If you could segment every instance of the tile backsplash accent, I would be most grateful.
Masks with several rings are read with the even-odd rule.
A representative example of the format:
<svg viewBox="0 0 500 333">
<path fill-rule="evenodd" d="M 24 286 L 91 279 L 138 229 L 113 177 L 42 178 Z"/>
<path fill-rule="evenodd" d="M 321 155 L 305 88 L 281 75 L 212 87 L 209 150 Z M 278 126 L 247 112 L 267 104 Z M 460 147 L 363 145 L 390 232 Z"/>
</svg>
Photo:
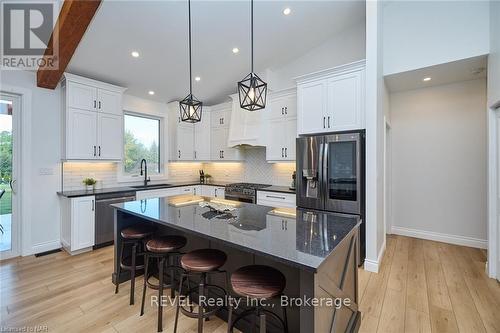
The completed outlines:
<svg viewBox="0 0 500 333">
<path fill-rule="evenodd" d="M 169 173 L 168 181 L 182 182 L 185 181 L 197 181 L 199 178 L 199 170 L 204 169 L 206 174 L 211 174 L 213 182 L 246 182 L 288 186 L 291 182 L 291 176 L 295 168 L 295 162 L 273 163 L 266 162 L 266 153 L 265 148 L 246 148 L 243 152 L 243 162 L 225 162 L 203 163 L 179 162 L 169 163 L 168 169 Z M 119 164 L 107 162 L 65 162 L 63 170 L 63 190 L 67 191 L 84 189 L 82 182 L 83 178 L 90 177 L 95 178 L 98 182 L 95 188 L 107 188 L 128 185 L 125 183 L 118 183 L 117 170 Z"/>
</svg>

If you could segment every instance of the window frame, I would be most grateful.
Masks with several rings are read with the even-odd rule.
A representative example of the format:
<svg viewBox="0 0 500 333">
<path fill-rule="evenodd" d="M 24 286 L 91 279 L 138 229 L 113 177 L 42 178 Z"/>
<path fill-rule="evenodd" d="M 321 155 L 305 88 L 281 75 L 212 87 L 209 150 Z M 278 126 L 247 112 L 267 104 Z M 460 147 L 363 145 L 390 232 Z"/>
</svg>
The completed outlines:
<svg viewBox="0 0 500 333">
<path fill-rule="evenodd" d="M 122 123 L 124 136 L 125 134 L 125 116 L 132 116 L 155 120 L 159 121 L 159 139 L 158 146 L 160 158 L 160 172 L 157 174 L 147 175 L 152 181 L 157 180 L 166 180 L 168 172 L 167 170 L 165 157 L 168 152 L 166 149 L 165 133 L 166 131 L 166 122 L 165 118 L 156 115 L 136 112 L 124 110 Z M 136 182 L 143 181 L 143 177 L 138 174 L 131 174 L 125 173 L 124 169 L 124 165 L 123 161 L 118 164 L 118 171 L 117 180 L 119 183 Z M 125 158 L 124 139 L 122 144 L 123 158 L 124 160 Z"/>
</svg>

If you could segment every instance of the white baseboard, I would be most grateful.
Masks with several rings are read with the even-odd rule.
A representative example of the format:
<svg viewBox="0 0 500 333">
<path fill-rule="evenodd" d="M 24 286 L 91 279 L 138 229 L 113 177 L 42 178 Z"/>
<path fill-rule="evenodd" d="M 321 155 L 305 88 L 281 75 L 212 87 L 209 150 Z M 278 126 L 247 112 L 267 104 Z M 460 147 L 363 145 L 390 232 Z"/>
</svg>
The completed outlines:
<svg viewBox="0 0 500 333">
<path fill-rule="evenodd" d="M 386 247 L 386 239 L 384 239 L 384 242 L 378 254 L 377 261 L 365 259 L 364 264 L 364 269 L 371 272 L 378 273 L 380 264 L 384 255 Z"/>
<path fill-rule="evenodd" d="M 434 232 L 421 230 L 402 227 L 392 226 L 392 230 L 391 230 L 393 234 L 411 237 L 447 243 L 471 247 L 485 249 L 487 248 L 487 240 L 479 239 L 470 237 L 455 235 Z"/>
<path fill-rule="evenodd" d="M 25 255 L 30 255 L 49 251 L 61 248 L 61 242 L 58 240 L 53 240 L 55 241 L 50 241 L 38 244 L 32 246 L 30 253 Z"/>
</svg>

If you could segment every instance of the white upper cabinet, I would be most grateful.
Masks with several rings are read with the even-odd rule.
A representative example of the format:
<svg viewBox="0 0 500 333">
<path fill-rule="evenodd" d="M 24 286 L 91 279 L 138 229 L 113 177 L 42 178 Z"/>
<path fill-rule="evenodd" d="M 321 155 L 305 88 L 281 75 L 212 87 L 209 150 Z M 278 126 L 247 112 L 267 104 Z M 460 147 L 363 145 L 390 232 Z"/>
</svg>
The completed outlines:
<svg viewBox="0 0 500 333">
<path fill-rule="evenodd" d="M 63 159 L 70 160 L 121 160 L 123 148 L 123 123 L 122 96 L 124 88 L 66 73 L 62 82 L 63 116 Z"/>
<path fill-rule="evenodd" d="M 202 118 L 200 122 L 194 125 L 194 160 L 199 161 L 209 161 L 211 157 L 211 112 L 206 112 L 209 107 L 205 107 L 202 114 Z"/>
<path fill-rule="evenodd" d="M 97 89 L 97 108 L 99 112 L 111 114 L 121 115 L 123 114 L 122 109 L 122 94 L 118 92 L 114 91 L 110 91 L 103 89 Z"/>
<path fill-rule="evenodd" d="M 76 108 L 86 110 L 96 110 L 97 104 L 97 87 L 88 85 L 72 81 L 68 81 L 67 85 L 67 89 L 71 91 L 71 94 L 68 95 L 67 106 L 71 108 Z"/>
<path fill-rule="evenodd" d="M 177 150 L 175 151 L 176 155 L 176 160 L 183 161 L 190 161 L 194 159 L 194 124 L 182 124 L 177 126 L 176 133 L 175 142 L 176 140 L 176 146 Z"/>
<path fill-rule="evenodd" d="M 330 132 L 361 129 L 365 128 L 365 60 L 340 66 L 327 70 L 303 76 L 297 79 L 297 100 L 298 134 L 308 134 Z"/>
<path fill-rule="evenodd" d="M 211 129 L 210 138 L 211 142 L 210 155 L 212 161 L 236 161 L 241 160 L 242 157 L 239 149 L 230 147 L 228 143 L 229 133 L 229 127 L 232 122 L 232 103 L 223 103 L 212 107 L 211 108 Z"/>
<path fill-rule="evenodd" d="M 123 144 L 123 140 L 119 140 L 123 137 L 123 120 L 122 116 L 118 115 L 103 113 L 99 113 L 97 119 L 98 133 L 97 146 L 97 157 L 108 160 L 122 160 Z"/>
<path fill-rule="evenodd" d="M 266 160 L 271 161 L 295 161 L 295 140 L 297 136 L 296 99 L 296 94 L 295 89 L 273 93 L 269 100 L 266 115 L 267 119 L 265 123 L 266 141 Z"/>
</svg>

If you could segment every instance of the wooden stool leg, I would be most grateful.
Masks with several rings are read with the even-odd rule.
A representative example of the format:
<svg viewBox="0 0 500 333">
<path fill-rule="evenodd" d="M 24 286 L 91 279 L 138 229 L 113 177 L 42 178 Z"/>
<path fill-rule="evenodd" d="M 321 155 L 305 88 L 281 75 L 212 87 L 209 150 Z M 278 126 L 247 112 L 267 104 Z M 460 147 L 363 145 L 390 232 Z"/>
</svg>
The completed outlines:
<svg viewBox="0 0 500 333">
<path fill-rule="evenodd" d="M 201 303 L 201 297 L 206 295 L 205 294 L 206 274 L 204 273 L 203 272 L 200 281 L 199 287 L 198 308 L 198 333 L 202 333 L 203 331 L 203 317 L 204 309 Z"/>
<path fill-rule="evenodd" d="M 171 299 L 174 299 L 175 297 L 175 290 L 174 285 L 175 281 L 174 276 L 175 271 L 173 267 L 174 264 L 173 259 L 175 258 L 171 258 L 169 257 L 168 261 L 171 267 L 170 272 L 170 288 L 171 292 L 170 293 Z"/>
<path fill-rule="evenodd" d="M 162 332 L 162 313 L 163 307 L 162 303 L 163 289 L 164 275 L 163 277 L 164 272 L 164 268 L 165 258 L 162 257 L 159 264 L 159 279 L 158 300 L 158 332 Z"/>
<path fill-rule="evenodd" d="M 135 280 L 136 264 L 137 244 L 138 243 L 134 243 L 132 247 L 131 269 L 131 282 L 130 301 L 130 305 L 134 305 L 135 287 Z"/>
<path fill-rule="evenodd" d="M 182 288 L 183 282 L 185 275 L 183 274 L 181 274 L 180 279 L 177 302 L 175 318 L 174 327 L 174 333 L 178 332 L 177 331 L 178 320 L 180 308 L 181 306 L 181 302 Z"/>
<path fill-rule="evenodd" d="M 140 315 L 141 317 L 144 313 L 144 310 L 146 293 L 148 276 L 149 272 L 148 273 L 149 265 L 149 258 L 148 254 L 145 254 L 144 257 L 145 264 L 144 277 L 143 290 L 141 308 Z"/>
<path fill-rule="evenodd" d="M 119 257 L 118 272 L 117 270 L 116 281 L 115 294 L 117 294 L 119 290 L 119 281 L 121 273 L 121 268 L 122 258 L 124 250 L 124 244 L 123 240 L 122 240 L 119 253 L 118 255 Z"/>
</svg>

